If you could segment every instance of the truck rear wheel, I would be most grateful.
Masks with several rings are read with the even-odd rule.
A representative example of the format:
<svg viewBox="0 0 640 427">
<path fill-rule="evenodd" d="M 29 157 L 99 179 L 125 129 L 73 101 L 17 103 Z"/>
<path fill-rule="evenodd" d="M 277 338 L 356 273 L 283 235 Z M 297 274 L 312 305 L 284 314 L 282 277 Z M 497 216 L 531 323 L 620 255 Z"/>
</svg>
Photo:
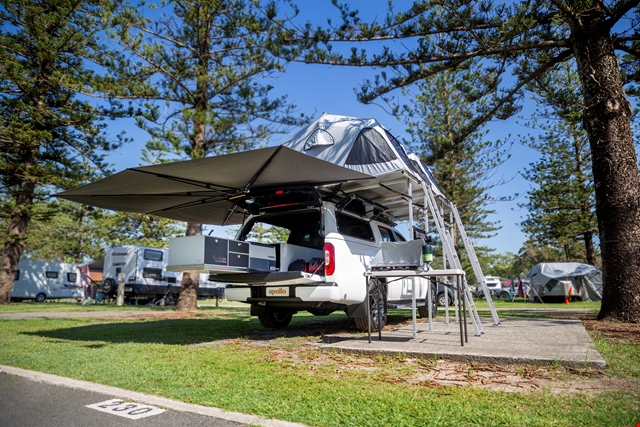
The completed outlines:
<svg viewBox="0 0 640 427">
<path fill-rule="evenodd" d="M 371 330 L 374 331 L 382 330 L 386 324 L 387 316 L 387 305 L 386 284 L 378 279 L 372 278 L 371 280 L 369 298 L 369 316 L 371 320 Z M 362 331 L 368 331 L 369 325 L 367 317 L 361 318 L 355 317 L 354 320 L 358 329 Z"/>
<path fill-rule="evenodd" d="M 432 295 L 431 299 L 432 307 L 432 317 L 435 317 L 437 315 L 437 311 L 438 301 L 435 294 L 435 286 L 432 286 L 431 289 Z M 425 299 L 425 304 L 417 307 L 418 314 L 419 314 L 421 318 L 428 318 L 428 301 L 429 300 Z"/>
<path fill-rule="evenodd" d="M 292 319 L 293 313 L 289 311 L 284 311 L 267 308 L 264 312 L 258 315 L 259 320 L 262 325 L 267 328 L 280 328 L 288 326 Z"/>
</svg>

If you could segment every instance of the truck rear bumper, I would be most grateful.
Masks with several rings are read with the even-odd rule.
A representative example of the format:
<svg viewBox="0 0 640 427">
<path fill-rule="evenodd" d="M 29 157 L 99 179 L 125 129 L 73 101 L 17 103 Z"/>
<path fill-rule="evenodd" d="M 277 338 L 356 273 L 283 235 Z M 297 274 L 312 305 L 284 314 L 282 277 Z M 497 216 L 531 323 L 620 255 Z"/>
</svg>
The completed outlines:
<svg viewBox="0 0 640 427">
<path fill-rule="evenodd" d="M 309 285 L 283 285 L 280 281 L 277 285 L 271 286 L 235 286 L 231 285 L 226 288 L 225 293 L 226 299 L 231 301 L 252 302 L 286 301 L 319 302 L 324 302 L 345 303 L 340 298 L 340 292 L 339 287 L 326 284 L 317 286 Z M 283 290 L 280 292 L 272 292 L 275 291 Z M 287 296 L 282 296 L 284 292 Z"/>
</svg>

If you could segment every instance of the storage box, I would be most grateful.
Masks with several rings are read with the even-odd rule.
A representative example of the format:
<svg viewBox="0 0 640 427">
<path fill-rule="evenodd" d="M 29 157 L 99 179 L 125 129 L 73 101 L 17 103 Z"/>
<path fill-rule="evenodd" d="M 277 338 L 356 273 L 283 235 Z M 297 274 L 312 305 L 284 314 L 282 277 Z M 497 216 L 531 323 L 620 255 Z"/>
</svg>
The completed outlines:
<svg viewBox="0 0 640 427">
<path fill-rule="evenodd" d="M 189 236 L 170 239 L 167 271 L 176 271 L 197 270 L 211 274 L 222 273 L 238 273 L 272 271 L 276 270 L 276 250 L 274 246 L 251 242 L 246 242 L 207 236 Z"/>
</svg>

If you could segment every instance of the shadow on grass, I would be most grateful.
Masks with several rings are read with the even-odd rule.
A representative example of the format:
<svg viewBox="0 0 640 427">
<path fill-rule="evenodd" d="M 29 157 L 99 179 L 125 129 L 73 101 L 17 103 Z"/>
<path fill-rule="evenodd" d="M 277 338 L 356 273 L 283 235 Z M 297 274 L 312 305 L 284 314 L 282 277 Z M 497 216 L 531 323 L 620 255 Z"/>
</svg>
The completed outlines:
<svg viewBox="0 0 640 427">
<path fill-rule="evenodd" d="M 297 315 L 288 327 L 280 329 L 266 329 L 259 323 L 258 318 L 245 316 L 234 318 L 140 319 L 121 321 L 106 321 L 97 324 L 26 332 L 22 334 L 62 340 L 85 341 L 88 347 L 97 348 L 107 343 L 138 343 L 180 345 L 191 345 L 225 340 L 244 339 L 264 341 L 282 338 L 307 338 L 321 342 L 327 338 L 333 341 L 351 338 L 363 332 L 357 330 L 353 321 L 340 312 L 327 316 L 319 317 L 306 314 Z M 387 327 L 395 327 L 410 321 L 410 317 L 400 314 L 389 314 Z"/>
<path fill-rule="evenodd" d="M 308 337 L 312 339 L 319 339 L 326 334 L 351 334 L 355 332 L 352 319 L 335 316 L 321 319 L 313 318 L 295 322 L 283 329 L 264 329 L 257 319 L 203 319 L 199 318 L 183 319 L 142 320 L 138 321 L 112 322 L 65 328 L 27 332 L 22 334 L 62 340 L 85 341 L 92 347 L 103 345 L 95 342 L 110 343 L 139 343 L 181 345 L 188 345 L 223 340 L 243 339 L 258 340 L 270 340 L 282 338 Z"/>
</svg>

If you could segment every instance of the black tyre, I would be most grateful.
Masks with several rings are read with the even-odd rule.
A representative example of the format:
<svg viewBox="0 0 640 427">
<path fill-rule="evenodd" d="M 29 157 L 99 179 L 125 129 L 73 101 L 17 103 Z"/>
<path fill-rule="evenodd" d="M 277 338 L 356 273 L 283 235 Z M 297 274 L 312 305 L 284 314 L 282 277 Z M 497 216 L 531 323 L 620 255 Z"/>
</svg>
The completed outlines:
<svg viewBox="0 0 640 427">
<path fill-rule="evenodd" d="M 110 296 L 116 293 L 117 289 L 117 285 L 115 281 L 112 279 L 105 279 L 102 284 L 102 290 L 105 295 L 109 295 Z"/>
<path fill-rule="evenodd" d="M 289 311 L 284 311 L 276 309 L 267 308 L 264 313 L 258 315 L 259 320 L 262 325 L 267 328 L 281 328 L 285 327 L 289 325 L 292 319 L 293 313 Z"/>
<path fill-rule="evenodd" d="M 445 296 L 445 292 L 442 292 L 438 294 L 437 299 L 437 305 L 441 306 L 445 306 L 446 305 Z M 451 306 L 454 304 L 454 299 L 450 294 L 448 297 L 448 305 Z"/>
<path fill-rule="evenodd" d="M 435 317 L 437 314 L 437 310 L 438 300 L 436 297 L 435 292 L 435 288 L 432 288 L 432 295 L 431 299 L 432 305 L 432 317 Z M 425 300 L 425 305 L 417 307 L 418 309 L 418 314 L 419 314 L 421 318 L 428 318 L 428 307 L 427 300 Z"/>
<path fill-rule="evenodd" d="M 501 292 L 498 294 L 498 298 L 503 299 L 507 299 L 509 297 L 509 293 L 507 292 Z"/>
<path fill-rule="evenodd" d="M 46 299 L 46 294 L 42 293 L 38 293 L 33 301 L 41 303 L 45 301 Z"/>
<path fill-rule="evenodd" d="M 369 313 L 371 320 L 371 331 L 375 331 L 382 330 L 386 324 L 387 316 L 387 305 L 386 284 L 378 279 L 372 279 L 371 287 L 369 297 Z M 357 328 L 362 331 L 368 331 L 369 326 L 367 318 L 354 318 Z"/>
</svg>

